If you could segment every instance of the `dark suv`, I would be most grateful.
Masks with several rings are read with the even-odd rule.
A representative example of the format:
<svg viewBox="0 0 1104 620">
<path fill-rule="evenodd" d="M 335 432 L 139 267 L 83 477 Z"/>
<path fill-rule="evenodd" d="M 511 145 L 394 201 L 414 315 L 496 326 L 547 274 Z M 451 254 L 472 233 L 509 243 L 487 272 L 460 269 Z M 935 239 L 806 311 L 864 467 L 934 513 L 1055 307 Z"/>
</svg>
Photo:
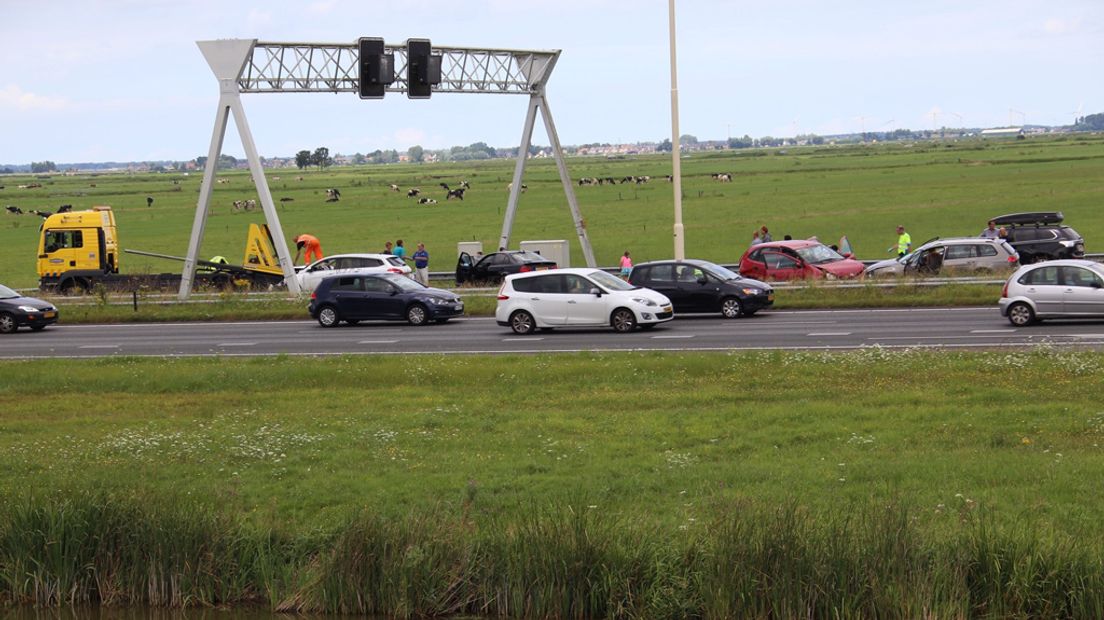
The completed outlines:
<svg viewBox="0 0 1104 620">
<path fill-rule="evenodd" d="M 1061 259 L 1076 259 L 1085 258 L 1084 241 L 1080 234 L 1070 227 L 1061 224 L 1064 218 L 1062 212 L 1033 212 L 1004 215 L 993 219 L 994 223 L 1007 231 L 1007 240 L 1019 254 L 1021 264 L 1029 264 L 1040 260 Z"/>
<path fill-rule="evenodd" d="M 702 260 L 669 260 L 644 263 L 633 267 L 628 280 L 633 285 L 651 289 L 663 294 L 671 300 L 676 313 L 719 312 L 727 319 L 753 315 L 759 310 L 770 307 L 774 300 L 774 292 L 771 286 L 760 281 L 744 277 L 724 267 Z"/>
</svg>

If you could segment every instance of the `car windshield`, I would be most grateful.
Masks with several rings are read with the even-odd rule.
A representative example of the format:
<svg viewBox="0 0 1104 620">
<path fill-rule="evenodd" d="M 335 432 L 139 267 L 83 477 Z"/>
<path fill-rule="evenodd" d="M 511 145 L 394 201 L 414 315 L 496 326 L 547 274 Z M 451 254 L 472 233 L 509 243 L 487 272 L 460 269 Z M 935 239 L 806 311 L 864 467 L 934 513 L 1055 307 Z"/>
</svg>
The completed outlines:
<svg viewBox="0 0 1104 620">
<path fill-rule="evenodd" d="M 422 290 L 427 288 L 420 283 L 415 281 L 408 277 L 397 275 L 387 275 L 386 278 L 390 283 L 402 291 L 407 292 Z"/>
<path fill-rule="evenodd" d="M 634 290 L 638 288 L 604 271 L 596 270 L 586 274 L 588 278 L 609 290 L 614 291 L 625 291 Z"/>
<path fill-rule="evenodd" d="M 20 297 L 20 295 L 13 290 L 2 285 L 0 285 L 0 299 L 7 299 Z"/>
<path fill-rule="evenodd" d="M 820 264 L 844 260 L 844 257 L 823 244 L 819 244 L 812 246 L 798 249 L 797 252 L 807 263 L 816 264 Z"/>
<path fill-rule="evenodd" d="M 701 265 L 710 273 L 723 281 L 742 279 L 742 276 L 722 266 L 708 262 L 702 262 Z"/>
<path fill-rule="evenodd" d="M 1077 240 L 1082 238 L 1080 234 L 1073 229 L 1069 227 L 1062 227 L 1056 230 L 1058 230 L 1059 237 L 1068 240 Z"/>
</svg>

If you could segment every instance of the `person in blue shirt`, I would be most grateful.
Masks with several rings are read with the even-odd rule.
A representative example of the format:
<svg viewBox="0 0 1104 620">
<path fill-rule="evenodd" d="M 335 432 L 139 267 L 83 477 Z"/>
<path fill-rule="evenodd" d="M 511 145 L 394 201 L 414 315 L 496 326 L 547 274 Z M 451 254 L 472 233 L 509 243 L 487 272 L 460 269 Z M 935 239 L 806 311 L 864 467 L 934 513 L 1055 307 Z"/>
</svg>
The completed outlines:
<svg viewBox="0 0 1104 620">
<path fill-rule="evenodd" d="M 425 248 L 424 243 L 418 242 L 416 251 L 412 255 L 414 260 L 415 272 L 415 279 L 425 286 L 429 286 L 428 271 L 429 254 Z"/>
<path fill-rule="evenodd" d="M 402 239 L 398 239 L 393 250 L 392 249 L 392 254 L 396 256 L 405 260 L 405 250 Z"/>
</svg>

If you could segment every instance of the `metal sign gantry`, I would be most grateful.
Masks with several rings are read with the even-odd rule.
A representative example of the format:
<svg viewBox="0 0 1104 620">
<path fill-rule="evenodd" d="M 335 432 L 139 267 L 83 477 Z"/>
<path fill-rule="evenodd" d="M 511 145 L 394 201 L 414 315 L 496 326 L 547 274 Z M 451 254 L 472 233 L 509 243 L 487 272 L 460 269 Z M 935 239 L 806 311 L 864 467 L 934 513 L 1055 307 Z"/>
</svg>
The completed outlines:
<svg viewBox="0 0 1104 620">
<path fill-rule="evenodd" d="M 191 293 L 199 251 L 203 238 L 217 169 L 229 116 L 233 115 L 289 290 L 300 293 L 291 257 L 241 101 L 241 93 L 359 92 L 359 56 L 357 43 L 341 44 L 261 42 L 255 39 L 232 39 L 196 42 L 219 83 L 220 97 L 178 297 L 185 300 Z M 560 50 L 522 50 L 433 47 L 441 56 L 442 81 L 433 90 L 437 93 L 528 94 L 530 98 L 499 243 L 499 247 L 508 247 L 538 109 L 540 110 L 587 265 L 596 266 L 545 93 L 546 84 L 559 56 Z M 395 80 L 385 90 L 402 94 L 409 88 L 406 79 L 407 47 L 388 44 L 384 49 L 395 56 Z"/>
</svg>

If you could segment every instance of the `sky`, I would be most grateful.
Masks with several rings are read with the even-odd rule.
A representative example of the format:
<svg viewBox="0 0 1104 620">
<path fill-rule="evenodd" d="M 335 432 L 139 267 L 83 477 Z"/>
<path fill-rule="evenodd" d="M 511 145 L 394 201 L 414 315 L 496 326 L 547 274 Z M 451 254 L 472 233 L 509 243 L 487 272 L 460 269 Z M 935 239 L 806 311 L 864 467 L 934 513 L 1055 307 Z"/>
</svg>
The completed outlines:
<svg viewBox="0 0 1104 620">
<path fill-rule="evenodd" d="M 208 152 L 218 99 L 218 84 L 195 44 L 197 40 L 239 38 L 278 42 L 352 43 L 361 36 L 383 37 L 389 45 L 424 37 L 442 46 L 563 51 L 547 86 L 548 101 L 562 145 L 659 141 L 671 136 L 671 83 L 668 2 L 661 0 L 61 0 L 35 2 L 0 0 L 0 165 L 48 160 L 60 163 L 193 159 Z M 707 139 L 918 129 L 1071 123 L 1076 115 L 1104 112 L 1104 3 L 1099 0 L 893 0 L 675 0 L 680 133 Z M 283 157 L 320 146 L 342 154 L 419 146 L 432 150 L 482 141 L 499 148 L 518 145 L 526 111 L 526 97 L 513 95 L 438 94 L 425 101 L 390 92 L 383 101 L 362 101 L 354 94 L 263 94 L 243 94 L 243 105 L 260 154 Z M 231 123 L 223 152 L 241 158 L 245 153 Z M 550 143 L 538 121 L 534 144 Z"/>
</svg>

